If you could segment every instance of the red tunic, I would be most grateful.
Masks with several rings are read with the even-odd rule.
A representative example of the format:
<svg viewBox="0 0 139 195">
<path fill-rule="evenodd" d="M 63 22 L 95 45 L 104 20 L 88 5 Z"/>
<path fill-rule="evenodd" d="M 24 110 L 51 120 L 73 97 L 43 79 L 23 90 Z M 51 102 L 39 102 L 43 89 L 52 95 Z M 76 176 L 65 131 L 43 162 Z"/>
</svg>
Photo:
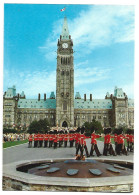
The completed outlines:
<svg viewBox="0 0 139 195">
<path fill-rule="evenodd" d="M 72 141 L 73 139 L 73 134 L 69 134 L 69 141 Z"/>
<path fill-rule="evenodd" d="M 117 142 L 117 134 L 114 134 L 114 142 Z"/>
<path fill-rule="evenodd" d="M 129 142 L 129 134 L 126 134 L 125 137 L 127 142 Z"/>
<path fill-rule="evenodd" d="M 94 134 L 96 133 L 92 133 L 91 136 L 91 144 L 97 144 L 96 138 L 99 138 L 101 136 Z"/>
<path fill-rule="evenodd" d="M 38 141 L 38 137 L 37 134 L 34 134 L 34 141 Z"/>
<path fill-rule="evenodd" d="M 39 136 L 39 141 L 43 141 L 44 137 L 43 133 L 42 135 L 41 133 Z"/>
<path fill-rule="evenodd" d="M 82 134 L 80 136 L 80 144 L 83 145 L 86 137 L 84 136 L 86 135 Z"/>
<path fill-rule="evenodd" d="M 57 142 L 58 138 L 57 140 L 57 135 L 54 135 L 53 139 L 56 144 Z"/>
<path fill-rule="evenodd" d="M 68 134 L 65 134 L 64 137 L 64 141 L 68 141 Z"/>
<path fill-rule="evenodd" d="M 114 138 L 114 136 L 109 135 L 111 134 L 106 134 L 108 135 L 105 135 L 104 139 L 104 143 L 109 144 L 111 143 L 111 138 Z"/>
<path fill-rule="evenodd" d="M 134 135 L 129 135 L 129 142 L 132 143 L 134 142 Z"/>
<path fill-rule="evenodd" d="M 59 134 L 59 141 L 62 141 L 63 139 L 61 134 Z"/>
<path fill-rule="evenodd" d="M 44 140 L 47 141 L 48 141 L 49 137 L 48 134 L 45 134 L 44 136 Z"/>
<path fill-rule="evenodd" d="M 31 141 L 33 140 L 33 136 L 31 135 L 29 135 L 28 140 Z"/>
<path fill-rule="evenodd" d="M 76 133 L 76 135 L 75 139 L 76 143 L 79 143 L 80 135 L 79 133 Z"/>
<path fill-rule="evenodd" d="M 121 134 L 117 136 L 117 143 L 119 144 L 123 144 L 124 142 L 125 137 Z"/>
<path fill-rule="evenodd" d="M 51 133 L 49 136 L 49 141 L 53 141 L 53 135 Z"/>
</svg>

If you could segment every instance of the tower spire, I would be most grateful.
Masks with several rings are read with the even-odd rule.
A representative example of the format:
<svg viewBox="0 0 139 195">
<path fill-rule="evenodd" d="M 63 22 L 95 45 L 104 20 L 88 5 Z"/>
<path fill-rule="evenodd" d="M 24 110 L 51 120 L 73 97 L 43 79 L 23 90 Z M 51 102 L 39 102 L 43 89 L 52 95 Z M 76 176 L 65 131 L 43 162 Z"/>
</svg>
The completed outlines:
<svg viewBox="0 0 139 195">
<path fill-rule="evenodd" d="M 70 39 L 69 38 L 69 33 L 68 26 L 67 19 L 68 18 L 64 17 L 64 21 L 62 30 L 61 39 L 66 40 Z"/>
</svg>

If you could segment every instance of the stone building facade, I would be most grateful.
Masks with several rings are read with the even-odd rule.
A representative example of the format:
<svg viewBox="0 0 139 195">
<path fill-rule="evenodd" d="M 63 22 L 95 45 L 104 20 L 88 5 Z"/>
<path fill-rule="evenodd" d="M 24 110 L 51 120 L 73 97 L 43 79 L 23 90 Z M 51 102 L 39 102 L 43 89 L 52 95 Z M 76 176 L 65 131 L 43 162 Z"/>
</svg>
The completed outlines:
<svg viewBox="0 0 139 195">
<path fill-rule="evenodd" d="M 121 88 L 114 87 L 114 93 L 110 95 L 107 91 L 105 99 L 93 99 L 91 93 L 88 100 L 85 93 L 83 99 L 78 91 L 74 96 L 74 65 L 73 46 L 73 42 L 69 33 L 67 21 L 67 18 L 64 18 L 64 22 L 61 34 L 57 44 L 57 59 L 56 82 L 56 98 L 54 92 L 51 92 L 50 96 L 51 97 L 47 98 L 45 93 L 42 99 L 39 93 L 37 99 L 27 99 L 23 91 L 22 90 L 22 94 L 16 93 L 16 86 L 7 89 L 3 96 L 3 126 L 6 128 L 15 128 L 22 129 L 26 130 L 31 122 L 35 120 L 45 119 L 46 118 L 49 122 L 52 127 L 57 125 L 61 127 L 64 126 L 72 127 L 75 126 L 81 126 L 85 121 L 91 122 L 93 118 L 102 123 L 103 128 L 109 126 L 114 127 L 123 126 L 133 128 L 134 126 L 134 100 L 128 98 Z"/>
</svg>

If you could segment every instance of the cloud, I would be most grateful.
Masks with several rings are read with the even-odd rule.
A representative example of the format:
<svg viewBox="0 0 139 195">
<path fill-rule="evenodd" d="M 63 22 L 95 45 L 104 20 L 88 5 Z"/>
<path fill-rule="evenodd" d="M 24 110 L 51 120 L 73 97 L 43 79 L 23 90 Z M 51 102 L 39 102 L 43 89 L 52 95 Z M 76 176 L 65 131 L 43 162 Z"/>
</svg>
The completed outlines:
<svg viewBox="0 0 139 195">
<path fill-rule="evenodd" d="M 25 72 L 21 74 L 17 71 L 11 71 L 10 72 L 6 70 L 3 72 L 7 79 L 4 84 L 5 91 L 6 89 L 7 91 L 7 87 L 11 87 L 10 82 L 11 84 L 11 79 L 15 86 L 16 84 L 17 93 L 22 93 L 20 92 L 24 91 L 27 98 L 37 98 L 37 93 L 39 93 L 43 95 L 44 93 L 48 93 L 46 94 L 49 95 L 51 91 L 55 91 L 56 87 L 56 71 L 52 71 L 48 72 L 47 70 L 42 70 L 42 72 L 34 71 L 33 71 L 31 75 L 29 72 Z M 12 72 L 12 74 L 10 73 Z M 47 97 L 49 97 L 48 95 Z"/>
<path fill-rule="evenodd" d="M 68 20 L 69 30 L 73 40 L 74 44 L 74 49 L 78 51 L 81 51 L 76 55 L 79 57 L 84 55 L 84 56 L 92 52 L 92 50 L 98 47 L 101 47 L 113 44 L 113 43 L 128 42 L 134 40 L 134 6 L 124 5 L 98 5 L 90 5 L 88 10 L 86 11 L 81 11 L 78 16 L 72 20 Z M 57 39 L 59 38 L 62 28 L 63 19 L 62 21 L 61 19 L 54 22 L 53 26 L 53 30 L 49 37 L 46 40 L 43 47 L 45 48 L 46 55 L 45 55 L 48 60 L 50 55 L 51 55 L 50 51 L 55 51 L 56 47 Z"/>
<path fill-rule="evenodd" d="M 109 76 L 109 74 L 111 70 L 109 69 L 101 69 L 96 67 L 92 68 L 89 67 L 85 68 L 79 68 L 75 69 L 75 76 L 74 74 L 75 81 L 74 83 L 75 87 L 82 87 L 82 85 L 86 84 L 90 84 L 94 83 L 98 81 L 107 79 Z"/>
</svg>

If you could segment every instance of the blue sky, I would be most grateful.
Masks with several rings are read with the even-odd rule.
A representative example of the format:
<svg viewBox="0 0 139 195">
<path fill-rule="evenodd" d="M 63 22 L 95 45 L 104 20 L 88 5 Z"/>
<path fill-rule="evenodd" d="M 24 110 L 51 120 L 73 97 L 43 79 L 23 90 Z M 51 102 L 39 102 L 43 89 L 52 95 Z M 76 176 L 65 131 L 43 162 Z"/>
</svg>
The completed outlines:
<svg viewBox="0 0 139 195">
<path fill-rule="evenodd" d="M 134 84 L 134 6 L 122 5 L 124 6 L 112 5 L 66 5 L 66 14 L 68 21 L 69 31 L 74 44 L 74 57 L 75 81 L 74 79 L 75 92 L 79 91 L 82 97 L 85 92 L 88 99 L 91 92 L 94 98 L 104 98 L 107 91 L 113 93 L 115 86 L 122 88 L 129 98 L 134 98 L 133 90 Z M 25 92 L 27 98 L 37 98 L 39 92 L 41 93 L 42 99 L 45 92 L 48 98 L 51 91 L 56 91 L 56 59 L 57 41 L 62 30 L 63 20 L 65 12 L 59 12 L 65 5 L 60 5 L 18 4 L 5 4 L 4 9 L 4 72 L 3 76 L 4 80 L 4 92 L 9 87 L 16 85 L 17 93 Z"/>
</svg>

